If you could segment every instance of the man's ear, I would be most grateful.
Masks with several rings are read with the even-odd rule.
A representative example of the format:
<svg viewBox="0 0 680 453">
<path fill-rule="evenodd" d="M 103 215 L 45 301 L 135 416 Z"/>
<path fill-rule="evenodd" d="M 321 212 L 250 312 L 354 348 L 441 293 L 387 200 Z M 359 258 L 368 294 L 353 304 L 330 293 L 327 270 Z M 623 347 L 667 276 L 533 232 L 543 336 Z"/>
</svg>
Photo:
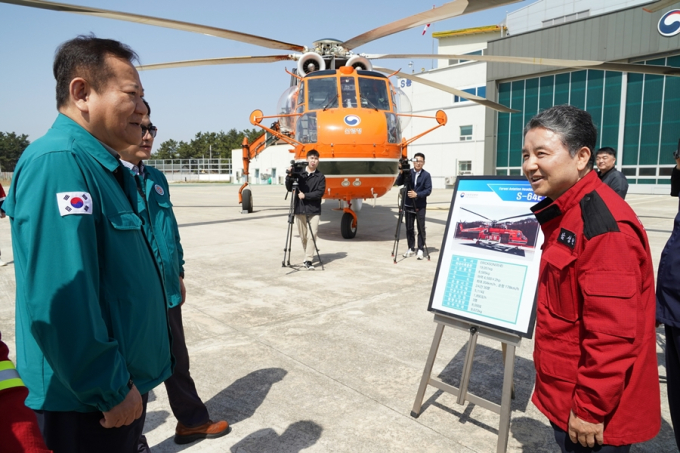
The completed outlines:
<svg viewBox="0 0 680 453">
<path fill-rule="evenodd" d="M 69 93 L 71 100 L 78 110 L 84 113 L 89 113 L 89 105 L 88 103 L 92 89 L 89 83 L 84 79 L 80 77 L 76 77 L 71 82 L 69 86 Z"/>
<path fill-rule="evenodd" d="M 578 150 L 576 155 L 577 163 L 577 168 L 579 172 L 584 170 L 588 165 L 591 155 L 591 150 L 587 147 L 583 147 Z"/>
</svg>

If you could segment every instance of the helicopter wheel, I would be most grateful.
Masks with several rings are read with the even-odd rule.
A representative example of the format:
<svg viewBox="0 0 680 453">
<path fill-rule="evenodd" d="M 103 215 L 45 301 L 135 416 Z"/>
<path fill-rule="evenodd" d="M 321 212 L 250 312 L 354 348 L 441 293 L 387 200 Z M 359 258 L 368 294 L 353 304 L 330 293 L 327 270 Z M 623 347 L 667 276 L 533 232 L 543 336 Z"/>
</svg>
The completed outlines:
<svg viewBox="0 0 680 453">
<path fill-rule="evenodd" d="M 341 232 L 344 239 L 350 239 L 354 238 L 356 234 L 357 228 L 352 228 L 353 219 L 352 215 L 348 213 L 344 213 L 341 220 Z"/>
<path fill-rule="evenodd" d="M 248 189 L 244 189 L 242 193 L 242 210 L 252 214 L 253 211 L 253 200 L 251 191 Z"/>
</svg>

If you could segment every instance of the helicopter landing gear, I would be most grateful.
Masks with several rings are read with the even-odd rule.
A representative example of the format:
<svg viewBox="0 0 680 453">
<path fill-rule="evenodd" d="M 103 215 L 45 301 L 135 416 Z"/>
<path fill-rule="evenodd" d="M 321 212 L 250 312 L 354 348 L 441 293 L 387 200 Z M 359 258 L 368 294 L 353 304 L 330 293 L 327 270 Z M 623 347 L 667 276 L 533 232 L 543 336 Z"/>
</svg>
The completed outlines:
<svg viewBox="0 0 680 453">
<path fill-rule="evenodd" d="M 251 189 L 244 189 L 241 194 L 242 198 L 242 213 L 252 213 L 253 211 L 253 201 L 252 194 L 250 190 Z"/>
<path fill-rule="evenodd" d="M 358 223 L 356 215 L 351 209 L 345 207 L 344 212 L 341 221 L 341 231 L 343 238 L 348 239 L 353 239 L 356 235 Z"/>
</svg>

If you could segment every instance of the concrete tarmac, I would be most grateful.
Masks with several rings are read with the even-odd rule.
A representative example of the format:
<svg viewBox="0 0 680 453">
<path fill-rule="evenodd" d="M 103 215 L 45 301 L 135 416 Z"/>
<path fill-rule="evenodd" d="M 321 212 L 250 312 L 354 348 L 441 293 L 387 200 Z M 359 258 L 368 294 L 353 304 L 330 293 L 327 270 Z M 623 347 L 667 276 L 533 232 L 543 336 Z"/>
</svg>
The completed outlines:
<svg viewBox="0 0 680 453">
<path fill-rule="evenodd" d="M 366 201 L 359 215 L 358 234 L 350 241 L 340 235 L 341 211 L 333 211 L 338 202 L 325 200 L 319 228 L 319 247 L 324 267 L 311 271 L 302 268 L 303 254 L 295 226 L 290 267 L 282 267 L 289 204 L 283 186 L 253 186 L 254 213 L 241 215 L 237 197 L 238 186 L 214 184 L 174 184 L 170 188 L 185 254 L 187 301 L 182 309 L 193 377 L 213 419 L 228 419 L 234 430 L 227 436 L 180 446 L 172 442 L 176 423 L 162 385 L 150 393 L 145 432 L 153 452 L 291 453 L 296 452 L 496 452 L 499 416 L 473 404 L 457 405 L 455 397 L 428 386 L 420 418 L 412 418 L 410 414 L 436 326 L 427 308 L 453 190 L 435 190 L 428 201 L 427 230 L 431 261 L 400 257 L 407 247 L 403 227 L 397 265 L 391 255 L 397 221 L 396 189 L 378 200 L 375 209 Z M 534 382 L 533 341 L 524 339 L 517 351 L 514 376 L 517 399 L 513 400 L 508 452 L 557 452 L 548 420 L 529 402 Z M 628 200 L 648 230 L 655 266 L 671 230 L 679 201 L 669 196 L 628 195 Z M 500 343 L 479 337 L 469 392 L 500 403 L 503 371 Z M 459 385 L 468 333 L 446 327 L 432 374 L 453 385 Z M 0 268 L 0 331 L 14 352 L 14 270 L 11 264 Z M 668 409 L 665 380 L 661 379 L 663 425 L 656 439 L 633 447 L 632 452 L 677 452 Z M 9 221 L 0 221 L 0 246 L 3 260 L 12 262 Z M 661 328 L 657 332 L 660 376 L 665 376 L 663 353 L 665 341 Z"/>
</svg>

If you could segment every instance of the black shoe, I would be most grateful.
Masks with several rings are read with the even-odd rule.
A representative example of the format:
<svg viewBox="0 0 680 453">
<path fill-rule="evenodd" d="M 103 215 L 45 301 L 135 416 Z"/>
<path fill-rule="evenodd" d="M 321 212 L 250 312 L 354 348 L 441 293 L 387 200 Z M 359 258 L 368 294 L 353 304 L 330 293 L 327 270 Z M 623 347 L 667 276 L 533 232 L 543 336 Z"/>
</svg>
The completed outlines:
<svg viewBox="0 0 680 453">
<path fill-rule="evenodd" d="M 313 270 L 315 269 L 311 261 L 304 261 L 303 264 L 305 268 L 309 270 Z"/>
</svg>

